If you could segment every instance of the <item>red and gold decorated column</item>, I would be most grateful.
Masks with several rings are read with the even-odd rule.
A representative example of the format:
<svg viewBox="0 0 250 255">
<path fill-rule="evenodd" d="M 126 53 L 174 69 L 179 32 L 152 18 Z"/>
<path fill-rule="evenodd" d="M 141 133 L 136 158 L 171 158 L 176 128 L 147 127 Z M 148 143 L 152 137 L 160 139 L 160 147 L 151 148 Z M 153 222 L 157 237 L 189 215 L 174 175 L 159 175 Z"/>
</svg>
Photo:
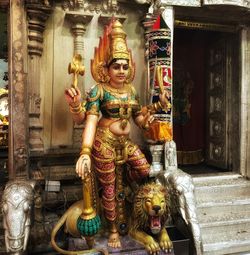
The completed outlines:
<svg viewBox="0 0 250 255">
<path fill-rule="evenodd" d="M 177 167 L 176 152 L 176 147 L 173 138 L 173 127 L 172 98 L 172 92 L 173 54 L 173 41 L 174 19 L 174 12 L 173 7 L 169 6 L 163 7 L 165 8 L 159 7 L 160 13 L 154 17 L 157 19 L 152 24 L 151 30 L 147 32 L 147 56 L 149 77 L 148 84 L 149 104 L 159 101 L 159 94 L 162 94 L 164 90 L 167 91 L 168 97 L 168 103 L 166 108 L 158 113 L 154 114 L 154 121 L 145 135 L 151 145 L 149 146 L 153 157 L 152 170 L 153 175 L 164 169 L 161 160 L 163 151 L 165 150 L 165 168 L 168 169 Z"/>
</svg>

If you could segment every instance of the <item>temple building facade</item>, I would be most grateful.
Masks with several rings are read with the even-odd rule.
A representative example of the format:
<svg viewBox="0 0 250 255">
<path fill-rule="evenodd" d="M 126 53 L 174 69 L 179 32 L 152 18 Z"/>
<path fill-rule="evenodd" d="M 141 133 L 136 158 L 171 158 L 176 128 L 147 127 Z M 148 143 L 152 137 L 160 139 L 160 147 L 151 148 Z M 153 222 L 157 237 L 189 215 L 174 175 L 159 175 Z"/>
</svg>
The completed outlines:
<svg viewBox="0 0 250 255">
<path fill-rule="evenodd" d="M 162 51 L 166 51 L 167 58 L 165 81 L 169 89 L 172 107 L 166 118 L 172 130 L 172 143 L 151 143 L 139 128 L 132 124 L 131 138 L 145 154 L 151 163 L 156 161 L 160 168 L 154 168 L 163 184 L 177 191 L 178 210 L 181 221 L 179 230 L 190 239 L 190 245 L 183 254 L 202 255 L 250 254 L 250 67 L 250 1 L 246 0 L 56 0 L 0 0 L 0 197 L 1 201 L 0 224 L 0 254 L 6 254 L 6 249 L 12 254 L 57 254 L 50 245 L 50 236 L 53 226 L 72 203 L 82 199 L 82 183 L 76 175 L 75 166 L 81 149 L 83 124 L 78 125 L 73 122 L 70 110 L 65 100 L 65 90 L 71 86 L 74 80 L 74 71 L 67 69 L 74 55 L 79 54 L 85 70 L 78 74 L 78 86 L 83 94 L 88 93 L 96 82 L 91 73 L 91 62 L 103 31 L 113 18 L 118 19 L 127 35 L 127 44 L 132 53 L 135 70 L 133 84 L 139 96 L 142 106 L 154 102 L 151 92 L 152 83 L 155 73 L 155 67 L 160 59 L 151 60 L 157 50 L 150 33 L 160 18 L 166 27 L 168 44 Z M 25 201 L 28 205 L 27 209 L 18 207 Z M 163 35 L 160 33 L 155 36 L 158 43 Z M 12 240 L 10 235 L 16 231 L 19 233 Z M 11 200 L 19 202 L 15 207 Z M 13 209 L 13 216 L 7 215 Z M 15 226 L 10 223 L 16 219 Z M 23 213 L 14 212 L 15 208 Z"/>
</svg>

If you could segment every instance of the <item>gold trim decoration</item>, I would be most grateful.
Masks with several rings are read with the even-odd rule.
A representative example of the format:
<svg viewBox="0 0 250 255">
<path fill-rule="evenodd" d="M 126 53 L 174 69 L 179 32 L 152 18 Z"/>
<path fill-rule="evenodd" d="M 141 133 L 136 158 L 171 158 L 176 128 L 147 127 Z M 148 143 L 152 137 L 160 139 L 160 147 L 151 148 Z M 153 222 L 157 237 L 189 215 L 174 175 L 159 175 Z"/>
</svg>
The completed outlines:
<svg viewBox="0 0 250 255">
<path fill-rule="evenodd" d="M 97 88 L 97 93 L 95 97 L 87 97 L 87 101 L 89 102 L 93 102 L 100 98 L 102 101 L 103 97 L 103 89 L 102 85 L 98 84 L 96 85 L 98 89 Z M 95 88 L 94 86 L 93 89 Z"/>
<path fill-rule="evenodd" d="M 69 106 L 70 110 L 71 113 L 74 114 L 79 114 L 83 112 L 87 112 L 86 111 L 85 107 L 82 107 L 81 102 L 79 105 L 75 106 L 70 106 L 72 105 Z"/>
<path fill-rule="evenodd" d="M 85 146 L 83 146 L 81 150 L 80 155 L 84 155 L 82 154 L 86 155 L 89 155 L 90 157 L 92 149 L 92 148 Z"/>
<path fill-rule="evenodd" d="M 124 87 L 122 88 L 116 88 L 112 87 L 108 84 L 104 84 L 102 85 L 105 90 L 113 95 L 119 95 L 127 93 L 131 93 L 132 92 L 132 88 L 131 84 L 124 84 Z"/>
<path fill-rule="evenodd" d="M 7 95 L 8 95 L 8 90 L 4 88 L 0 88 L 0 97 Z"/>
<path fill-rule="evenodd" d="M 93 105 L 92 104 L 91 109 L 89 109 L 86 113 L 86 115 L 94 115 L 99 116 L 100 115 L 98 110 L 97 105 Z"/>
<path fill-rule="evenodd" d="M 237 31 L 237 27 L 235 26 L 225 25 L 213 23 L 198 22 L 186 21 L 179 20 L 175 20 L 175 27 L 180 28 L 185 28 L 201 30 L 219 31 L 226 32 L 235 32 Z"/>
</svg>

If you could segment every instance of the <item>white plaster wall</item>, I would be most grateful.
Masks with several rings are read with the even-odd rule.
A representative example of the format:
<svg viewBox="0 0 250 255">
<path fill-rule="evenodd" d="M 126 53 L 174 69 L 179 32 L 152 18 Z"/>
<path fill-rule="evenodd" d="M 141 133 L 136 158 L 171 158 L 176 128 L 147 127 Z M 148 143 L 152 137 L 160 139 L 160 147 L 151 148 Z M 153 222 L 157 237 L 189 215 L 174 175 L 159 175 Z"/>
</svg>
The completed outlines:
<svg viewBox="0 0 250 255">
<path fill-rule="evenodd" d="M 50 18 L 47 22 L 46 29 L 44 33 L 44 52 L 42 58 L 42 73 L 41 77 L 42 119 L 44 127 L 44 144 L 45 150 L 53 148 L 58 148 L 73 147 L 72 141 L 73 124 L 69 110 L 64 98 L 64 90 L 70 86 L 72 78 L 67 72 L 68 63 L 71 62 L 73 55 L 73 37 L 70 31 L 70 24 L 64 19 L 65 13 L 59 5 L 54 10 Z M 146 70 L 144 60 L 144 30 L 139 19 L 138 10 L 128 10 L 128 18 L 124 23 L 124 29 L 128 36 L 128 47 L 132 49 L 133 57 L 136 64 L 136 75 L 133 83 L 137 90 L 141 98 L 141 103 L 145 105 Z M 103 31 L 103 26 L 98 23 L 98 14 L 95 14 L 93 18 L 87 27 L 84 39 L 84 63 L 86 70 L 83 80 L 85 89 L 89 90 L 95 83 L 91 75 L 90 66 L 90 61 L 93 57 L 94 53 L 94 47 L 99 45 L 99 36 L 101 36 Z M 133 126 L 131 134 L 132 139 L 140 145 L 143 145 L 143 140 L 141 132 L 138 128 Z"/>
</svg>

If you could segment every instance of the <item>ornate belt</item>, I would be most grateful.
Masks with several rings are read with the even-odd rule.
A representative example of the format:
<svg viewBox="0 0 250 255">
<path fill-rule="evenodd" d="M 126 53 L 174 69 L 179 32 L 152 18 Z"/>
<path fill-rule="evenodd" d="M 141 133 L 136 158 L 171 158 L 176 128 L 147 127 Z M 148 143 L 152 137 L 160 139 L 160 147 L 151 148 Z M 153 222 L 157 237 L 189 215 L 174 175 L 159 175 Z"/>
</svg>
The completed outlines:
<svg viewBox="0 0 250 255">
<path fill-rule="evenodd" d="M 129 136 L 127 135 L 121 135 L 121 136 L 113 134 L 108 128 L 102 128 L 98 127 L 97 130 L 97 136 L 99 136 L 103 142 L 104 142 L 111 146 L 111 147 L 116 149 L 123 148 L 125 147 L 129 139 Z"/>
<path fill-rule="evenodd" d="M 127 154 L 127 146 L 129 142 L 129 136 L 127 135 L 123 135 L 119 136 L 114 134 L 107 128 L 102 128 L 98 127 L 97 130 L 97 136 L 99 136 L 101 141 L 109 146 L 114 149 L 115 149 L 115 161 L 116 165 L 120 165 L 125 163 L 127 159 L 128 155 Z"/>
</svg>

